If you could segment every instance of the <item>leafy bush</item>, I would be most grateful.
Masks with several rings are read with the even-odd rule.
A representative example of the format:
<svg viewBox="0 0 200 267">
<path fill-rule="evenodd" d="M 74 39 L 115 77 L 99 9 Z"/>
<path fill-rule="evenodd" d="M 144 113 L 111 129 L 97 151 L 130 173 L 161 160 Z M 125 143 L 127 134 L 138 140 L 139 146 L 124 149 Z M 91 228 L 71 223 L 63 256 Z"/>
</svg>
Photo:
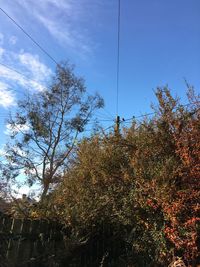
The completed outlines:
<svg viewBox="0 0 200 267">
<path fill-rule="evenodd" d="M 194 95 L 193 91 L 190 87 L 187 95 L 191 105 L 185 106 L 181 105 L 179 100 L 172 97 L 168 88 L 158 88 L 156 93 L 159 103 L 154 116 L 149 119 L 145 118 L 142 122 L 133 122 L 131 128 L 125 128 L 121 134 L 113 133 L 106 135 L 96 134 L 89 138 L 85 138 L 78 146 L 76 156 L 70 167 L 65 173 L 63 181 L 52 194 L 48 210 L 49 216 L 55 216 L 68 225 L 79 235 L 91 235 L 95 232 L 101 233 L 102 227 L 112 229 L 112 249 L 116 248 L 119 254 L 114 266 L 119 266 L 119 261 L 130 262 L 136 266 L 164 266 L 171 261 L 174 255 L 181 256 L 189 266 L 198 262 L 199 258 L 198 239 L 198 230 L 200 218 L 199 214 L 200 208 L 199 202 L 200 154 L 200 122 L 199 97 Z"/>
</svg>

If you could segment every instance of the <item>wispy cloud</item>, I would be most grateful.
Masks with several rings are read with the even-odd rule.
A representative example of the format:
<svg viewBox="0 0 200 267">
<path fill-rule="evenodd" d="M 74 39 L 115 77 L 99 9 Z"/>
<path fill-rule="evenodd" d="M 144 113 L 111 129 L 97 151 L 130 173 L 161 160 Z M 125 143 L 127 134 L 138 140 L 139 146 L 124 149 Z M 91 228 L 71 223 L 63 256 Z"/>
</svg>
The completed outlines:
<svg viewBox="0 0 200 267">
<path fill-rule="evenodd" d="M 11 36 L 9 39 L 9 43 L 13 45 L 15 45 L 17 42 L 18 38 L 15 36 Z"/>
<path fill-rule="evenodd" d="M 71 9 L 72 4 L 72 0 L 58 0 L 60 1 L 54 0 L 43 0 L 40 4 L 44 7 L 42 8 L 46 8 L 48 4 L 49 5 L 53 5 L 58 8 L 67 10 Z"/>
<path fill-rule="evenodd" d="M 4 41 L 4 36 L 1 32 L 0 34 L 0 45 L 2 45 Z"/>
<path fill-rule="evenodd" d="M 30 128 L 30 126 L 26 124 L 24 125 L 18 125 L 12 126 L 11 124 L 7 123 L 6 126 L 6 130 L 4 132 L 5 134 L 10 136 L 10 134 L 11 136 L 14 132 L 15 134 L 21 131 L 24 132 L 28 132 Z"/>
<path fill-rule="evenodd" d="M 42 82 L 46 81 L 48 79 L 51 77 L 52 73 L 51 69 L 41 62 L 38 55 L 33 55 L 29 53 L 27 53 L 21 52 L 19 55 L 19 60 L 23 67 L 27 67 L 25 68 L 31 73 L 32 79 Z"/>
<path fill-rule="evenodd" d="M 4 89 L 1 89 L 1 106 L 6 107 L 10 104 L 11 106 L 13 102 L 13 95 L 9 92 L 5 93 L 8 88 L 13 88 L 13 90 L 20 90 L 22 92 L 27 90 L 32 91 L 40 91 L 45 90 L 45 86 L 47 81 L 51 78 L 52 74 L 52 70 L 43 63 L 42 63 L 38 55 L 35 55 L 22 51 L 18 53 L 16 51 L 15 53 L 4 49 L 0 47 L 0 54 L 1 62 L 10 65 L 12 69 L 10 69 L 3 65 L 0 65 L 0 75 L 1 87 Z M 18 72 L 14 71 L 15 68 Z M 10 95 L 10 101 L 8 100 Z M 5 104 L 2 104 L 4 100 Z"/>
<path fill-rule="evenodd" d="M 8 84 L 1 82 L 0 83 L 0 106 L 5 107 L 3 108 L 7 108 L 15 105 L 16 103 L 15 96 L 14 94 L 10 89 L 8 85 Z"/>
<path fill-rule="evenodd" d="M 55 40 L 69 51 L 77 55 L 82 58 L 87 58 L 92 55 L 92 51 L 95 46 L 92 43 L 91 37 L 87 28 L 84 23 L 88 12 L 88 6 L 84 9 L 84 5 L 88 0 L 79 1 L 67 0 L 47 0 L 37 1 L 17 0 L 11 6 L 11 0 L 9 0 L 2 4 L 4 9 L 20 24 L 23 25 L 24 20 L 26 20 L 26 28 L 29 28 L 29 23 L 35 21 L 36 26 L 47 30 Z M 24 92 L 26 89 L 38 91 L 44 90 L 46 83 L 52 75 L 52 71 L 43 63 L 38 55 L 17 50 L 19 47 L 19 41 L 15 47 L 18 38 L 13 34 L 10 36 L 0 33 L 0 57 L 1 63 L 4 63 L 21 72 L 17 73 L 12 70 L 0 65 L 0 81 L 4 84 L 4 91 L 1 91 L 1 99 L 8 99 L 4 107 L 9 104 L 8 97 L 9 92 L 5 95 L 6 89 L 5 88 L 10 88 Z M 13 101 L 13 94 L 10 99 L 10 106 Z M 20 73 L 23 73 L 28 79 L 23 76 Z M 9 51 L 8 48 L 13 49 L 13 51 Z M 18 16 L 23 13 L 23 17 Z"/>
<path fill-rule="evenodd" d="M 7 88 L 12 85 L 13 85 L 14 89 L 16 89 L 16 83 L 21 86 L 26 90 L 33 91 L 31 90 L 41 91 L 45 89 L 45 86 L 41 84 L 41 83 L 34 80 L 28 79 L 27 79 L 22 75 L 1 65 L 0 66 L 0 70 L 1 80 L 3 80 L 5 85 L 7 84 Z M 15 85 L 12 83 L 15 82 Z"/>
<path fill-rule="evenodd" d="M 18 4 L 29 13 L 31 17 L 35 17 L 36 21 L 42 25 L 61 46 L 67 47 L 70 51 L 75 52 L 80 56 L 83 57 L 91 55 L 94 46 L 92 43 L 92 39 L 84 23 L 87 11 L 84 7 L 84 0 L 81 4 L 79 1 L 65 0 L 48 0 L 38 1 L 34 1 L 17 0 Z"/>
<path fill-rule="evenodd" d="M 48 0 L 36 1 L 38 2 L 31 0 L 30 1 L 24 0 L 16 0 L 19 4 L 27 8 L 29 8 L 32 4 L 32 9 L 43 9 L 41 10 L 46 11 L 44 10 L 51 7 L 60 9 L 65 10 L 70 10 L 73 3 L 73 1 L 71 0 Z M 34 6 L 33 4 L 34 2 Z"/>
<path fill-rule="evenodd" d="M 0 59 L 1 59 L 3 55 L 5 50 L 1 47 L 0 48 Z"/>
<path fill-rule="evenodd" d="M 69 45 L 70 47 L 74 47 L 75 45 L 75 41 L 71 34 L 69 30 L 66 30 L 67 25 L 66 27 L 65 25 L 65 30 L 64 30 L 60 27 L 60 23 L 58 22 L 41 15 L 38 14 L 37 17 L 41 23 L 45 26 L 52 36 L 56 38 L 59 42 Z"/>
</svg>

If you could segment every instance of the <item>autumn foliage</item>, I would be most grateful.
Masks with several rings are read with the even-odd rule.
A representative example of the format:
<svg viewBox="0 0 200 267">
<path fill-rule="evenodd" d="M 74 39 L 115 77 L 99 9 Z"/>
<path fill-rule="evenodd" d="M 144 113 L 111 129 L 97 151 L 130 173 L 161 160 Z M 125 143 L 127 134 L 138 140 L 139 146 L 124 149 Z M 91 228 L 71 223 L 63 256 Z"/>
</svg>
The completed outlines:
<svg viewBox="0 0 200 267">
<path fill-rule="evenodd" d="M 126 249 L 121 251 L 120 258 L 131 262 L 136 266 L 167 266 L 172 260 L 174 256 L 181 256 L 187 266 L 196 266 L 200 259 L 199 249 L 200 221 L 200 110 L 200 97 L 195 95 L 193 89 L 189 87 L 188 92 L 189 105 L 181 105 L 179 98 L 173 98 L 168 88 L 158 88 L 156 94 L 159 103 L 155 108 L 155 114 L 151 117 L 145 117 L 141 122 L 133 120 L 131 127 L 124 127 L 119 134 L 111 132 L 109 134 L 99 133 L 84 139 L 78 144 L 76 156 L 70 166 L 66 171 L 62 182 L 55 190 L 52 195 L 48 211 L 49 216 L 54 216 L 69 225 L 78 233 L 91 233 L 100 229 L 102 224 L 112 226 L 113 234 Z M 118 266 L 116 261 L 114 266 Z"/>
</svg>

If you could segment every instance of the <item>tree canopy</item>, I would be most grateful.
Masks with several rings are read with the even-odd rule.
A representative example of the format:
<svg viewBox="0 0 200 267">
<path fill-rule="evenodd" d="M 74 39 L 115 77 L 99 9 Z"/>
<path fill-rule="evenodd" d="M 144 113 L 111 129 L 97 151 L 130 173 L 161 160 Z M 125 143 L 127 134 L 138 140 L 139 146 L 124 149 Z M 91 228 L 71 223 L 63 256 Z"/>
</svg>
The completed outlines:
<svg viewBox="0 0 200 267">
<path fill-rule="evenodd" d="M 84 131 L 85 127 L 93 115 L 94 110 L 104 107 L 103 99 L 98 94 L 94 95 L 87 95 L 86 88 L 83 79 L 75 75 L 72 67 L 67 64 L 57 66 L 56 72 L 48 89 L 33 95 L 27 97 L 19 101 L 17 111 L 9 120 L 10 140 L 5 149 L 6 161 L 4 165 L 4 175 L 10 178 L 14 178 L 20 175 L 25 176 L 27 182 L 31 185 L 35 182 L 39 182 L 42 186 L 42 198 L 47 195 L 48 190 L 56 184 L 61 178 L 69 166 L 71 156 L 79 134 Z"/>
</svg>

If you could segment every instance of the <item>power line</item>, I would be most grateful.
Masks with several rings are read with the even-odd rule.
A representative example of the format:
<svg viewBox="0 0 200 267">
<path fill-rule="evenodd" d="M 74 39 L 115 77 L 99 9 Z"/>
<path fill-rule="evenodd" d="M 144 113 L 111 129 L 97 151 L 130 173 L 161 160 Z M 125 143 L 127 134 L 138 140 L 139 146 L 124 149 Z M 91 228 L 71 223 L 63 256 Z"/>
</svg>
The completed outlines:
<svg viewBox="0 0 200 267">
<path fill-rule="evenodd" d="M 27 31 L 12 18 L 5 10 L 0 7 L 0 9 L 14 24 L 29 38 L 35 45 L 39 47 L 39 49 L 49 57 L 57 66 L 61 67 L 55 59 L 40 45 Z M 18 71 L 11 68 L 2 63 L 0 63 L 0 64 L 5 66 L 11 70 L 15 71 L 16 73 L 20 74 L 25 77 L 25 78 L 29 80 L 34 81 L 34 80 L 29 79 L 23 74 Z M 39 83 L 36 81 L 35 81 L 35 82 Z M 103 109 L 106 111 L 104 108 Z"/>
<path fill-rule="evenodd" d="M 119 72 L 120 56 L 120 19 L 121 13 L 120 15 L 121 11 L 121 4 L 120 0 L 118 0 L 118 28 L 117 45 L 117 86 L 116 91 L 117 89 L 116 100 L 116 112 L 118 117 L 118 113 L 119 99 Z"/>
<path fill-rule="evenodd" d="M 13 19 L 7 12 L 0 7 L 0 10 L 15 24 L 29 39 L 44 53 L 57 65 L 59 65 L 55 59 L 39 44 L 28 32 Z"/>
<path fill-rule="evenodd" d="M 96 109 L 95 114 L 99 115 L 104 118 L 106 117 L 106 119 L 110 119 L 114 120 L 114 116 L 110 113 L 112 112 L 110 112 L 104 107 L 103 106 L 101 111 L 97 110 Z M 104 115 L 102 112 L 103 110 L 105 113 Z"/>
<path fill-rule="evenodd" d="M 19 71 L 11 67 L 4 63 L 0 62 L 0 66 L 1 65 L 6 68 L 14 72 L 15 72 L 20 75 L 23 76 L 26 80 L 37 83 L 39 86 L 39 82 L 33 79 L 28 78 L 26 75 Z M 21 93 L 20 91 L 15 89 L 15 91 L 17 91 Z M 43 85 L 42 86 L 45 88 Z"/>
<path fill-rule="evenodd" d="M 1 65 L 12 71 L 13 71 L 19 74 L 20 75 L 21 75 L 26 79 L 30 81 L 38 83 L 38 81 L 31 79 L 27 77 L 21 72 L 1 62 L 0 61 L 0 65 Z M 123 122 L 133 121 L 132 120 L 140 118 L 149 116 L 154 115 L 158 112 L 150 112 L 152 113 L 141 114 L 143 115 L 136 116 L 130 117 L 132 118 L 124 119 Z M 200 103 L 200 101 L 196 101 L 196 102 L 189 103 L 182 105 L 180 105 L 184 107 L 189 106 L 195 104 L 196 104 Z M 101 121 L 113 121 L 113 119 L 101 119 L 103 120 L 98 120 Z M 103 109 L 106 111 L 104 108 Z M 0 116 L 2 115 L 1 113 Z"/>
<path fill-rule="evenodd" d="M 152 113 L 143 114 L 138 116 L 134 116 L 131 118 L 125 119 L 124 122 L 128 122 L 134 120 L 134 119 L 138 119 L 144 117 L 154 115 L 156 114 L 156 112 L 152 112 Z"/>
<path fill-rule="evenodd" d="M 6 68 L 17 73 L 22 76 L 27 80 L 34 82 L 37 82 L 35 83 L 39 84 L 39 82 L 33 79 L 28 78 L 26 75 L 19 71 L 11 67 L 4 63 L 0 62 L 0 66 L 1 65 Z"/>
<path fill-rule="evenodd" d="M 137 116 L 133 116 L 132 118 L 125 119 L 121 122 L 129 122 L 135 119 L 137 119 L 153 115 L 157 114 L 157 112 L 151 112 L 153 113 L 148 113 Z M 99 122 L 104 122 L 115 121 L 112 119 L 99 119 L 101 120 L 96 120 L 98 121 L 94 120 L 93 120 L 88 123 Z M 188 103 L 180 106 L 185 107 L 192 105 L 200 103 L 200 101 L 195 101 L 197 102 Z M 5 114 L 0 114 L 1 119 L 3 116 L 3 118 L 7 116 L 7 114 L 3 115 Z M 109 128 L 112 127 L 111 125 Z"/>
<path fill-rule="evenodd" d="M 113 120 L 99 119 L 95 120 L 90 120 L 87 124 L 87 125 L 96 123 L 101 122 L 111 122 L 112 121 L 113 123 Z M 9 118 L 9 114 L 0 114 L 0 119 L 8 119 Z"/>
<path fill-rule="evenodd" d="M 137 119 L 153 115 L 157 114 L 157 112 L 153 112 L 151 113 L 143 114 L 138 116 L 134 116 L 131 118 L 125 119 L 121 122 L 129 123 L 128 122 L 134 121 L 132 120 Z M 200 103 L 200 101 L 194 101 L 196 102 L 189 103 L 182 105 L 181 106 L 181 107 L 185 107 L 196 104 Z"/>
<path fill-rule="evenodd" d="M 107 119 L 108 118 L 112 120 L 114 120 L 114 117 L 109 110 L 108 110 L 104 107 L 101 108 L 105 111 L 105 113 L 109 114 L 107 115 Z"/>
<path fill-rule="evenodd" d="M 9 66 L 8 65 L 1 62 L 0 61 L 0 65 L 2 65 L 2 66 L 7 68 L 8 69 L 17 73 L 25 77 L 24 74 L 23 74 L 20 72 Z"/>
<path fill-rule="evenodd" d="M 4 63 L 0 62 L 0 66 L 1 65 L 6 68 L 14 72 L 15 72 L 20 75 L 24 77 L 26 80 L 37 83 L 38 84 L 39 84 L 38 81 L 37 81 L 33 79 L 28 78 L 26 75 L 19 71 L 11 67 Z M 104 108 L 103 109 L 108 115 L 109 113 L 111 117 L 112 116 L 109 111 L 108 111 Z M 22 94 L 24 94 L 18 90 L 17 91 L 16 89 L 12 91 L 16 91 Z M 109 118 L 109 121 L 113 121 L 114 120 Z M 43 86 L 46 90 L 48 89 Z M 89 96 L 88 92 L 87 95 Z M 108 121 L 107 119 L 106 121 Z"/>
</svg>

